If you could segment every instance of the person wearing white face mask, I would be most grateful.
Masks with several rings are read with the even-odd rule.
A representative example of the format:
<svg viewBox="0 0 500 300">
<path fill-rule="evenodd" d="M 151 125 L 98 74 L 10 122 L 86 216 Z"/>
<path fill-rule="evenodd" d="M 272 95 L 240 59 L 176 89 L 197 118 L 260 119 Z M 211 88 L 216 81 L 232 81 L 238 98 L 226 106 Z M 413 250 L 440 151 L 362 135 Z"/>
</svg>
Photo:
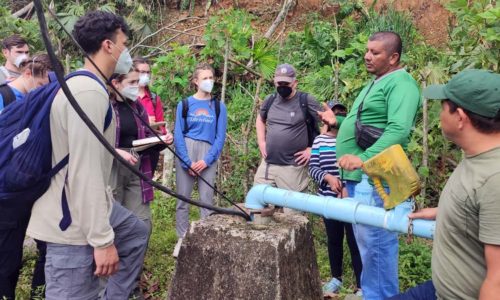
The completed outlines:
<svg viewBox="0 0 500 300">
<path fill-rule="evenodd" d="M 47 248 L 45 268 L 46 280 L 45 299 L 99 299 L 100 278 L 106 277 L 108 281 L 104 288 L 104 299 L 126 299 L 137 285 L 136 279 L 141 271 L 149 233 L 146 224 L 113 199 L 110 180 L 113 161 L 113 157 L 101 144 L 76 113 L 63 92 L 59 91 L 54 97 L 50 111 L 50 131 L 53 163 L 68 157 L 68 163 L 52 179 L 48 190 L 34 203 L 27 231 L 28 236 L 47 242 Z M 65 82 L 79 105 L 109 143 L 115 143 L 116 133 L 114 115 L 111 107 L 105 79 L 116 73 L 128 73 L 132 65 L 127 49 L 129 29 L 123 17 L 104 11 L 90 11 L 78 19 L 73 28 L 72 35 L 89 57 L 84 59 L 82 75 L 75 75 Z"/>
<path fill-rule="evenodd" d="M 121 96 L 117 95 L 112 91 L 110 98 L 115 114 L 116 120 L 116 139 L 115 144 L 116 148 L 128 152 L 128 155 L 123 155 L 123 151 L 119 151 L 129 162 L 135 165 L 145 174 L 152 178 L 152 173 L 150 161 L 150 151 L 146 150 L 142 153 L 137 154 L 130 150 L 133 148 L 132 142 L 138 139 L 142 139 L 153 135 L 149 129 L 140 121 L 139 116 L 144 120 L 148 121 L 147 113 L 141 103 L 137 101 L 139 90 L 139 74 L 135 69 L 127 74 L 114 74 L 111 78 L 112 85 L 120 92 Z M 115 199 L 143 220 L 151 232 L 151 213 L 149 204 L 153 199 L 153 188 L 141 180 L 118 162 L 113 163 L 112 177 L 116 177 L 113 183 L 113 188 Z M 170 144 L 173 139 L 172 135 L 168 133 L 166 142 Z"/>
<path fill-rule="evenodd" d="M 150 124 L 165 121 L 162 101 L 159 96 L 151 92 L 150 88 L 151 78 L 151 73 L 150 62 L 144 58 L 140 57 L 135 57 L 133 60 L 133 66 L 139 73 L 139 92 L 138 99 L 145 109 L 147 113 Z M 159 159 L 159 152 L 151 154 L 151 163 L 153 172 L 153 176 L 158 163 Z M 160 125 L 156 131 L 160 134 L 167 134 L 167 129 L 165 125 Z"/>
<path fill-rule="evenodd" d="M 177 107 L 174 135 L 176 153 L 181 157 L 183 162 L 176 158 L 176 181 L 177 193 L 186 197 L 191 198 L 194 182 L 198 181 L 200 202 L 207 204 L 213 204 L 213 189 L 196 176 L 200 175 L 213 186 L 216 173 L 217 160 L 222 152 L 226 136 L 227 114 L 225 105 L 212 97 L 211 93 L 214 85 L 214 70 L 209 64 L 201 63 L 195 67 L 192 82 L 197 90 L 195 94 L 180 102 Z M 174 250 L 174 256 L 176 256 L 189 225 L 189 204 L 178 200 L 176 210 L 176 229 L 179 240 Z M 207 217 L 211 211 L 201 208 L 201 218 Z"/>
<path fill-rule="evenodd" d="M 165 147 L 161 145 L 156 146 L 137 153 L 133 149 L 132 141 L 148 137 L 153 135 L 149 129 L 141 122 L 140 118 L 147 122 L 148 120 L 147 114 L 142 104 L 138 101 L 139 85 L 139 73 L 134 69 L 127 74 L 114 74 L 110 79 L 113 86 L 120 92 L 121 96 L 112 91 L 110 93 L 110 99 L 115 113 L 116 123 L 116 137 L 115 146 L 120 154 L 140 171 L 151 179 L 152 175 L 151 160 L 152 155 Z M 128 209 L 141 220 L 145 223 L 150 235 L 152 230 L 152 224 L 150 204 L 154 197 L 153 187 L 139 178 L 124 166 L 115 160 L 113 164 L 111 175 L 111 181 L 114 198 L 124 207 Z M 167 134 L 166 143 L 171 144 L 173 140 L 172 134 Z M 140 293 L 137 289 L 133 293 Z M 139 281 L 140 275 L 136 281 Z"/>
<path fill-rule="evenodd" d="M 25 39 L 18 35 L 13 35 L 6 38 L 2 41 L 2 52 L 6 60 L 5 66 L 0 67 L 0 69 L 6 77 L 7 82 L 13 80 L 21 75 L 21 63 L 29 59 L 29 47 Z"/>
<path fill-rule="evenodd" d="M 6 106 L 15 101 L 21 101 L 27 93 L 49 82 L 48 72 L 52 69 L 48 55 L 44 54 L 39 55 L 36 55 L 31 59 L 22 63 L 20 67 L 20 76 L 12 81 L 11 82 L 0 85 L 0 111 L 2 111 Z"/>
</svg>

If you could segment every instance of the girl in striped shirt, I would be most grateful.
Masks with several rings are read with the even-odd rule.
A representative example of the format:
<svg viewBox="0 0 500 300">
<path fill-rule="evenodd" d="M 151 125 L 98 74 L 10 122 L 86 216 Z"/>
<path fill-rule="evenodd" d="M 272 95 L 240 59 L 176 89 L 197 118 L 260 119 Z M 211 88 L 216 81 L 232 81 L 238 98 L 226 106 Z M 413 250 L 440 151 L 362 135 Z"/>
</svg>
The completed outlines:
<svg viewBox="0 0 500 300">
<path fill-rule="evenodd" d="M 329 101 L 328 106 L 336 113 L 337 125 L 333 127 L 325 125 L 324 133 L 316 137 L 312 147 L 309 165 L 309 174 L 318 185 L 318 195 L 342 198 L 346 194 L 343 190 L 343 185 L 339 177 L 339 170 L 337 166 L 336 149 L 336 135 L 341 122 L 346 114 L 346 107 L 338 102 L 334 101 Z M 351 255 L 352 265 L 356 279 L 357 290 L 356 295 L 362 295 L 360 287 L 360 278 L 362 265 L 360 256 L 351 224 L 334 220 L 323 219 L 325 224 L 329 257 L 332 279 L 322 287 L 325 294 L 339 292 L 342 284 L 343 247 L 344 230 L 347 236 L 347 241 Z"/>
</svg>

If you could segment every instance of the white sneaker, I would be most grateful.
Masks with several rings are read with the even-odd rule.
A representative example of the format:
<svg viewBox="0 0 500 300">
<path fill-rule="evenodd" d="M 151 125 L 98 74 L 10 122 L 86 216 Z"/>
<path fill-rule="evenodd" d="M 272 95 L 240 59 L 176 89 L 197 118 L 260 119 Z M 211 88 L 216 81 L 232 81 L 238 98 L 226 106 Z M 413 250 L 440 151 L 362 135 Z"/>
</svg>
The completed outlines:
<svg viewBox="0 0 500 300">
<path fill-rule="evenodd" d="M 180 238 L 179 238 L 174 248 L 173 253 L 174 254 L 172 254 L 174 258 L 177 258 L 182 244 L 182 240 L 184 239 Z"/>
</svg>

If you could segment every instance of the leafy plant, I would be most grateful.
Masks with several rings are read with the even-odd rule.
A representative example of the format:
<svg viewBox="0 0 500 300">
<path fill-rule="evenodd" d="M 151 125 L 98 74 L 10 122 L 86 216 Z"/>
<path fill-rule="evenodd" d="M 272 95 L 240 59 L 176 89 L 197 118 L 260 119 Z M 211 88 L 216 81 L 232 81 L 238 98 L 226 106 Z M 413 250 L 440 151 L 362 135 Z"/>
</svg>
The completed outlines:
<svg viewBox="0 0 500 300">
<path fill-rule="evenodd" d="M 391 31 L 395 32 L 399 34 L 406 49 L 410 49 L 412 47 L 418 36 L 417 31 L 412 21 L 411 16 L 407 13 L 397 11 L 389 8 L 384 11 L 378 12 L 372 9 L 370 12 L 370 17 L 365 24 L 365 28 L 366 32 L 370 35 L 375 32 L 382 31 Z"/>
<path fill-rule="evenodd" d="M 155 79 L 153 83 L 153 90 L 160 96 L 169 112 L 174 112 L 178 102 L 189 95 L 190 91 L 190 75 L 193 71 L 196 63 L 196 58 L 188 46 L 173 45 L 173 50 L 166 55 L 158 57 L 153 61 L 155 62 L 152 68 L 152 72 Z"/>
<path fill-rule="evenodd" d="M 223 65 L 226 43 L 229 50 L 229 54 L 232 59 L 239 62 L 243 65 L 250 65 L 256 69 L 264 78 L 271 78 L 277 63 L 276 49 L 267 40 L 257 36 L 256 32 L 251 25 L 252 18 L 246 11 L 230 9 L 219 11 L 217 15 L 211 17 L 207 25 L 203 38 L 206 44 L 201 53 L 201 58 L 212 60 L 215 67 L 220 67 Z M 244 68 L 240 66 L 234 66 L 233 71 L 239 74 L 246 72 Z"/>
<path fill-rule="evenodd" d="M 461 0 L 453 0 L 446 6 L 455 16 L 456 24 L 451 31 L 451 39 L 450 46 L 455 56 L 456 62 L 451 69 L 452 72 L 457 72 L 465 68 L 481 68 L 490 69 L 496 71 L 500 71 L 500 2 L 484 0 L 471 1 Z"/>
<path fill-rule="evenodd" d="M 32 52 L 38 52 L 44 49 L 43 44 L 40 37 L 38 22 L 30 20 L 26 20 L 19 18 L 13 17 L 8 9 L 4 5 L 0 7 L 0 41 L 7 37 L 13 34 L 18 34 L 25 38 L 29 42 Z M 5 58 L 2 56 L 2 62 Z"/>
</svg>

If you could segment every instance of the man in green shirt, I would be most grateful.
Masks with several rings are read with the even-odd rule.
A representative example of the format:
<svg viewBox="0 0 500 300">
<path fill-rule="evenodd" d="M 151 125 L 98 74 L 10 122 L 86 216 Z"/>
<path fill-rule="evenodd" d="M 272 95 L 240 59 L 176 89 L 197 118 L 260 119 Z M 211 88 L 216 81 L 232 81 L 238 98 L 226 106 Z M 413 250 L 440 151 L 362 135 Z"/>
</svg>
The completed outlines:
<svg viewBox="0 0 500 300">
<path fill-rule="evenodd" d="M 400 299 L 498 299 L 500 294 L 500 116 L 500 74 L 482 70 L 466 70 L 456 75 L 445 85 L 430 86 L 424 92 L 425 98 L 442 100 L 442 110 L 440 116 L 441 128 L 445 137 L 463 149 L 465 156 L 449 178 L 442 192 L 437 208 L 427 208 L 410 215 L 410 218 L 433 219 L 437 220 L 432 257 L 432 282 L 427 282 L 393 298 Z"/>
<path fill-rule="evenodd" d="M 363 89 L 354 102 L 350 112 L 341 124 L 337 138 L 337 154 L 339 165 L 343 170 L 341 176 L 346 182 L 348 193 L 353 198 L 355 185 L 361 181 L 361 167 L 365 161 L 389 147 L 395 144 L 407 145 L 421 100 L 418 86 L 415 80 L 400 65 L 400 60 L 402 49 L 402 43 L 399 35 L 393 32 L 376 32 L 369 39 L 365 56 L 365 63 L 367 70 L 376 77 Z M 354 229 L 363 264 L 361 283 L 364 299 L 374 300 L 383 299 L 399 293 L 398 276 L 398 234 L 379 228 L 363 225 L 355 225 Z M 356 142 L 356 123 L 357 119 L 364 125 L 370 125 L 384 131 L 381 135 L 371 146 L 364 149 Z M 378 194 L 374 191 L 372 199 L 372 205 L 382 207 L 383 203 Z M 331 125 L 335 124 L 335 118 L 329 120 L 324 113 L 319 113 L 323 120 Z"/>
</svg>

